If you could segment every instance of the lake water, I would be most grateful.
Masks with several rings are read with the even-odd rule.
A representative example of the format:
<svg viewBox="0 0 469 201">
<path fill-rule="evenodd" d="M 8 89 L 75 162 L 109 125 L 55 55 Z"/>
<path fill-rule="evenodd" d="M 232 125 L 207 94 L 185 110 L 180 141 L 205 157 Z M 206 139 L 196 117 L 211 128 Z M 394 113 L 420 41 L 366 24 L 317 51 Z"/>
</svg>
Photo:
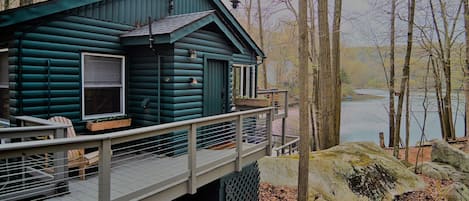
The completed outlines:
<svg viewBox="0 0 469 201">
<path fill-rule="evenodd" d="M 341 142 L 360 141 L 372 141 L 379 144 L 378 132 L 384 132 L 386 145 L 388 144 L 389 133 L 388 118 L 388 92 L 384 90 L 366 89 L 355 90 L 357 93 L 373 95 L 383 97 L 382 99 L 375 99 L 360 101 L 346 101 L 342 102 L 341 131 Z M 411 133 L 410 140 L 410 145 L 416 145 L 420 138 L 422 132 L 419 124 L 423 125 L 424 110 L 422 104 L 424 98 L 423 93 L 414 93 L 411 97 L 411 116 L 410 129 Z M 428 92 L 429 107 L 425 129 L 425 133 L 426 139 L 441 139 L 441 131 L 436 105 L 436 98 L 434 92 Z M 455 123 L 455 128 L 457 136 L 464 136 L 464 109 L 463 94 L 461 94 L 459 104 L 457 94 L 454 92 L 453 103 L 453 111 Z M 401 139 L 405 141 L 405 114 L 403 110 L 401 133 Z M 396 99 L 396 109 L 397 107 L 397 97 Z"/>
</svg>

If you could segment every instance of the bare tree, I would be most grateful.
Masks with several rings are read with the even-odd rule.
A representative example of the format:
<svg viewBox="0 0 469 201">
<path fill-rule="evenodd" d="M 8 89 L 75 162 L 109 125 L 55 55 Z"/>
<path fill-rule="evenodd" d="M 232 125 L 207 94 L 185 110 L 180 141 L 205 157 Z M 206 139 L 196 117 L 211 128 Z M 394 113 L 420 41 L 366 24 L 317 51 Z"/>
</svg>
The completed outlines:
<svg viewBox="0 0 469 201">
<path fill-rule="evenodd" d="M 396 32 L 395 28 L 396 10 L 396 1 L 398 0 L 392 0 L 391 11 L 391 20 L 390 47 L 390 67 L 389 88 L 389 147 L 394 147 L 394 139 L 395 137 L 399 138 L 399 136 L 395 136 L 395 108 L 394 104 L 395 90 L 394 81 L 395 83 L 395 40 Z"/>
<path fill-rule="evenodd" d="M 453 16 L 453 12 L 448 13 L 448 5 L 446 1 L 439 0 L 437 5 L 439 9 L 435 8 L 433 0 L 429 0 L 430 11 L 431 19 L 432 19 L 431 30 L 426 30 L 423 28 L 419 28 L 424 36 L 424 45 L 427 51 L 430 55 L 434 55 L 432 63 L 433 71 L 436 84 L 435 88 L 438 106 L 438 111 L 440 118 L 442 138 L 446 140 L 453 139 L 456 137 L 454 127 L 451 99 L 452 90 L 451 61 L 452 49 L 459 34 L 456 34 L 456 27 L 462 8 L 463 1 L 460 1 Z M 432 33 L 436 36 L 437 41 L 436 44 L 432 42 Z M 431 33 L 425 33 L 429 31 L 431 31 Z"/>
<path fill-rule="evenodd" d="M 258 12 L 259 34 L 259 38 L 262 50 L 263 48 L 264 50 L 264 33 L 263 26 L 262 9 L 262 5 L 260 0 L 257 0 L 258 6 Z M 264 61 L 262 65 L 263 86 L 265 90 L 266 89 L 268 88 L 267 71 L 267 61 Z"/>
<path fill-rule="evenodd" d="M 332 78 L 334 97 L 334 99 L 330 101 L 334 102 L 333 108 L 334 112 L 334 116 L 335 122 L 334 121 L 333 145 L 338 145 L 340 141 L 340 127 L 341 105 L 342 95 L 340 73 L 341 69 L 340 64 L 341 64 L 340 55 L 340 32 L 341 20 L 342 0 L 335 0 L 334 9 L 333 34 L 332 32 L 332 68 L 331 70 L 332 74 Z"/>
<path fill-rule="evenodd" d="M 298 182 L 298 201 L 308 201 L 308 186 L 309 164 L 309 142 L 308 99 L 308 51 L 307 8 L 307 0 L 300 0 L 299 5 L 299 21 L 298 25 L 299 31 L 299 65 L 300 97 L 300 150 Z"/>
<path fill-rule="evenodd" d="M 465 18 L 464 19 L 465 23 L 466 51 L 466 56 L 465 63 L 466 65 L 464 69 L 464 81 L 465 101 L 465 137 L 469 136 L 469 119 L 467 116 L 469 113 L 469 5 L 468 0 L 463 0 L 464 2 L 464 14 Z M 469 144 L 469 142 L 465 144 Z"/>
<path fill-rule="evenodd" d="M 320 149 L 326 149 L 335 145 L 335 141 L 334 126 L 335 122 L 334 117 L 334 104 L 332 101 L 334 96 L 331 90 L 333 86 L 332 80 L 331 65 L 331 50 L 329 33 L 328 10 L 328 0 L 319 0 L 318 3 L 319 44 L 321 48 L 319 50 L 319 94 L 320 99 L 319 100 L 320 115 L 319 129 L 322 133 L 319 133 Z"/>
<path fill-rule="evenodd" d="M 405 93 L 408 93 L 407 88 L 408 90 L 410 71 L 410 62 L 412 50 L 413 40 L 413 30 L 415 11 L 415 0 L 408 0 L 408 25 L 407 44 L 403 70 L 400 86 L 400 91 L 399 95 L 397 112 L 396 121 L 396 127 L 395 131 L 396 133 L 394 139 L 394 156 L 397 157 L 399 156 L 399 148 L 400 130 L 401 120 L 403 105 L 404 97 Z"/>
<path fill-rule="evenodd" d="M 318 57 L 316 45 L 316 36 L 317 32 L 316 27 L 316 16 L 314 0 L 310 0 L 308 10 L 309 8 L 310 26 L 309 32 L 310 36 L 310 60 L 312 64 L 312 72 L 310 77 L 312 85 L 311 98 L 312 99 L 310 109 L 311 127 L 313 139 L 311 150 L 318 150 L 320 149 L 319 145 L 320 143 L 318 134 L 320 133 L 318 124 L 319 120 L 319 98 L 318 91 L 319 93 L 318 61 Z"/>
</svg>

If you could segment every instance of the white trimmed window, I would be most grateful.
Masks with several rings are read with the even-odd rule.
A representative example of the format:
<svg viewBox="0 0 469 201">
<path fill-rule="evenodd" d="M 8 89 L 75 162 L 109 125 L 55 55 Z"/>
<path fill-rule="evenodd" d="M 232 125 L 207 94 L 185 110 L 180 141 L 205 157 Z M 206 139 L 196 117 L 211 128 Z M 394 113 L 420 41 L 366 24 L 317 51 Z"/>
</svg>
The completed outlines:
<svg viewBox="0 0 469 201">
<path fill-rule="evenodd" d="M 9 113 L 9 77 L 8 66 L 9 68 L 8 61 L 8 49 L 0 49 L 0 122 L 2 119 L 4 120 L 8 119 Z"/>
<path fill-rule="evenodd" d="M 118 55 L 97 54 L 91 53 L 82 53 L 82 117 L 84 120 L 89 119 L 103 118 L 117 116 L 125 114 L 125 94 L 124 96 L 125 88 L 125 57 Z"/>
<path fill-rule="evenodd" d="M 255 96 L 255 65 L 243 65 L 235 64 L 233 65 L 234 77 L 234 86 L 233 94 L 234 92 L 234 97 L 244 97 L 251 98 Z"/>
</svg>

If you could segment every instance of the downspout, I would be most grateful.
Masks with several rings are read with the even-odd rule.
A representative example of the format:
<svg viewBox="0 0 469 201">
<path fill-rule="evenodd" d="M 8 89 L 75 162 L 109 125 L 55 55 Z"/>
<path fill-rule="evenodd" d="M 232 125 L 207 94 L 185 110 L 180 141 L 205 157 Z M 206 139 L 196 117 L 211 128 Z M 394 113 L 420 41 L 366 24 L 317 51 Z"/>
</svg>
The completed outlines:
<svg viewBox="0 0 469 201">
<path fill-rule="evenodd" d="M 152 30 L 152 22 L 151 17 L 148 18 L 149 30 L 149 47 L 153 52 L 155 55 L 157 59 L 157 93 L 158 97 L 157 106 L 157 123 L 160 124 L 161 124 L 161 79 L 161 57 L 157 49 L 153 46 L 154 40 Z"/>
<path fill-rule="evenodd" d="M 22 32 L 18 40 L 18 50 L 17 65 L 18 63 L 17 72 L 17 88 L 18 98 L 17 96 L 18 102 L 18 111 L 17 115 L 19 116 L 24 115 L 23 102 L 23 86 L 22 77 L 23 72 L 22 65 L 22 47 L 23 39 L 25 36 L 26 32 Z"/>
<path fill-rule="evenodd" d="M 48 59 L 47 62 L 47 74 L 48 72 L 47 80 L 48 84 L 47 82 L 48 94 L 48 106 L 47 104 L 48 108 L 47 112 L 48 114 L 48 118 L 52 117 L 50 116 L 51 100 L 51 85 L 50 87 L 51 81 L 51 59 Z"/>
</svg>

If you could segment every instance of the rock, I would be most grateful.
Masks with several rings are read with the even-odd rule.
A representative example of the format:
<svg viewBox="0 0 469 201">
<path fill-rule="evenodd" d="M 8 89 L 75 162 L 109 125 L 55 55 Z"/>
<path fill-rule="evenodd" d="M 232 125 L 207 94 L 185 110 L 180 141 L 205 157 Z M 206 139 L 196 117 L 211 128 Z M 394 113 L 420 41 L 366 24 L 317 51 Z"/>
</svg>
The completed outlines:
<svg viewBox="0 0 469 201">
<path fill-rule="evenodd" d="M 449 165 L 435 162 L 426 162 L 418 166 L 420 168 L 422 174 L 431 178 L 437 179 L 440 180 L 449 180 L 452 178 L 449 176 L 456 174 L 458 171 L 453 167 Z"/>
<path fill-rule="evenodd" d="M 434 162 L 426 162 L 420 165 L 419 164 L 419 169 L 421 169 L 421 173 L 426 176 L 436 179 L 441 180 L 450 180 L 463 183 L 467 186 L 469 186 L 469 173 L 466 173 L 458 171 L 457 169 L 452 166 L 446 164 Z"/>
<path fill-rule="evenodd" d="M 469 154 L 467 154 L 460 150 L 451 146 L 446 142 L 442 141 L 438 141 L 433 144 L 431 157 L 433 162 L 437 162 L 444 163 L 450 165 L 454 167 L 458 170 L 464 172 L 469 173 Z"/>
<path fill-rule="evenodd" d="M 468 153 L 469 153 L 469 137 L 465 139 L 467 140 L 466 141 L 462 149 L 463 152 Z"/>
<path fill-rule="evenodd" d="M 310 154 L 309 190 L 310 200 L 317 200 L 318 198 L 331 201 L 336 200 L 392 200 L 394 196 L 410 191 L 421 190 L 426 186 L 420 177 L 407 169 L 401 162 L 385 152 L 373 143 L 346 143 L 327 150 L 320 151 Z M 295 156 L 275 158 L 270 157 L 259 160 L 259 166 L 261 173 L 261 181 L 272 184 L 276 186 L 289 186 L 296 187 L 297 183 L 298 169 L 298 155 L 293 155 Z"/>
<path fill-rule="evenodd" d="M 467 186 L 461 183 L 457 182 L 455 182 L 443 190 L 443 192 L 446 192 L 446 197 L 448 201 L 469 201 L 469 190 Z"/>
</svg>

